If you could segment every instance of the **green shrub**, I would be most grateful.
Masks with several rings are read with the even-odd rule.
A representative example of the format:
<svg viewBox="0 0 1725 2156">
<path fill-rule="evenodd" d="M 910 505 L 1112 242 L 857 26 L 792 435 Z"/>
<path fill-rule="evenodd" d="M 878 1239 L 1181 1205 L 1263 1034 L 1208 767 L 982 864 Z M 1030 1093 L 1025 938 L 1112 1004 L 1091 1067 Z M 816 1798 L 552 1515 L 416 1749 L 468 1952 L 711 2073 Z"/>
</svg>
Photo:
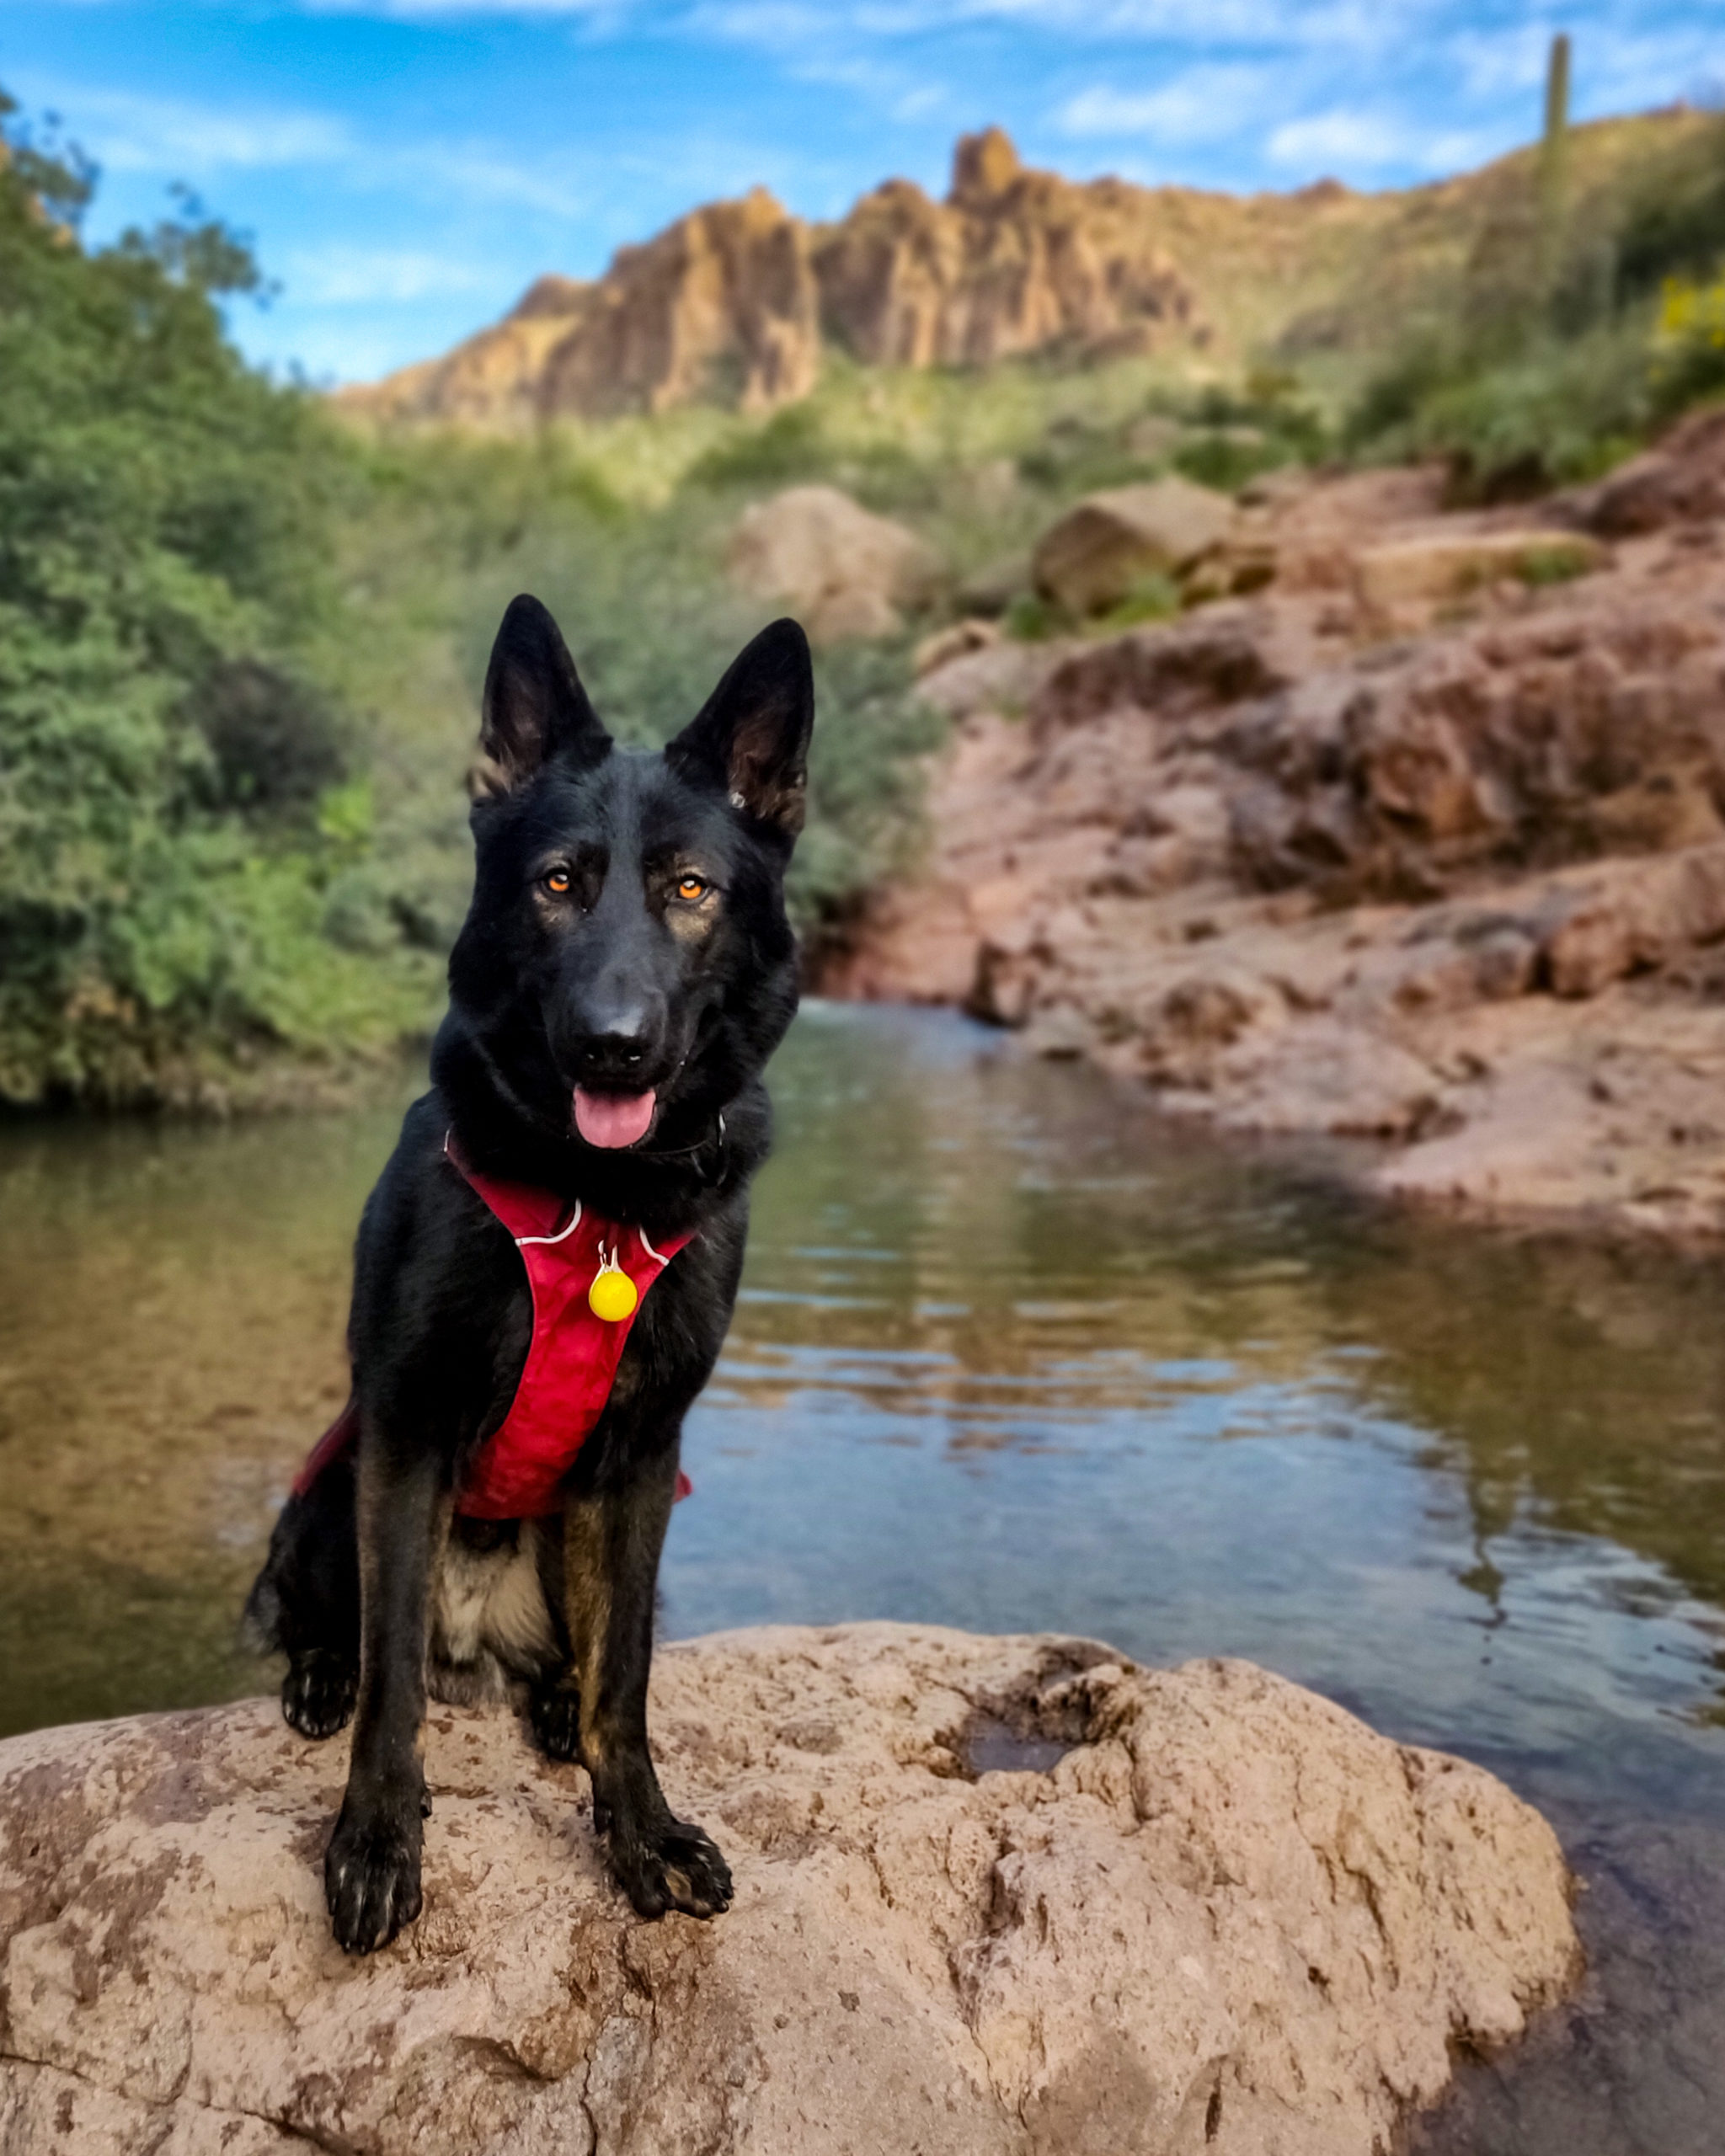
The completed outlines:
<svg viewBox="0 0 1725 2156">
<path fill-rule="evenodd" d="M 1167 574 L 1152 574 L 1136 579 L 1123 598 L 1098 619 L 1088 625 L 1092 629 L 1114 633 L 1142 624 L 1172 619 L 1181 611 L 1182 596 L 1178 584 Z"/>
<path fill-rule="evenodd" d="M 1380 460 L 1439 455 L 1450 462 L 1457 499 L 1488 501 L 1530 494 L 1595 475 L 1637 448 L 1655 428 L 1690 403 L 1725 386 L 1725 346 L 1712 346 L 1703 323 L 1706 275 L 1725 254 L 1725 120 L 1649 137 L 1623 168 L 1610 169 L 1587 195 L 1571 200 L 1566 167 L 1549 154 L 1503 173 L 1498 206 L 1477 237 L 1446 322 L 1419 323 L 1357 395 L 1344 426 L 1344 442 L 1357 454 Z"/>
<path fill-rule="evenodd" d="M 1002 619 L 1002 627 L 1008 637 L 1028 642 L 1046 641 L 1070 626 L 1062 610 L 1035 592 L 1018 594 L 1010 603 Z"/>
</svg>

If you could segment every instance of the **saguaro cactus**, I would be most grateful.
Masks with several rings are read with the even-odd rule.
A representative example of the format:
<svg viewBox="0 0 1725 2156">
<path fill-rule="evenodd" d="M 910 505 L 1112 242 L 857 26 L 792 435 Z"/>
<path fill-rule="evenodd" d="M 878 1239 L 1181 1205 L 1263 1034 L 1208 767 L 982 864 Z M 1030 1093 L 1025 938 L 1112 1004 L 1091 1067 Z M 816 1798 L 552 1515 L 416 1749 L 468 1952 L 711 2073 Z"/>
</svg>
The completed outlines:
<svg viewBox="0 0 1725 2156">
<path fill-rule="evenodd" d="M 1567 33 L 1558 32 L 1551 39 L 1547 65 L 1544 125 L 1539 166 L 1539 269 L 1541 290 L 1548 293 L 1556 275 L 1562 247 L 1567 210 L 1571 57 L 1571 41 Z"/>
</svg>

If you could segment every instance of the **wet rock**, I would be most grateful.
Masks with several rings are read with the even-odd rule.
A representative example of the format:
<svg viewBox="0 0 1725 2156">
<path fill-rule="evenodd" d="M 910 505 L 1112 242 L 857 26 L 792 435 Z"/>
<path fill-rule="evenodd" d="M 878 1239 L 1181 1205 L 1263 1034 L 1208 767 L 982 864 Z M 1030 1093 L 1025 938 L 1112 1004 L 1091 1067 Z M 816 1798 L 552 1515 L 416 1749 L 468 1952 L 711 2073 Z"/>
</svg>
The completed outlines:
<svg viewBox="0 0 1725 2156">
<path fill-rule="evenodd" d="M 339 1787 L 345 1747 L 307 1748 L 264 1703 L 43 1733 L 0 1746 L 0 2145 L 126 2155 L 319 2145 L 365 2156 L 498 2150 L 795 2156 L 1150 2149 L 1225 2156 L 1366 2156 L 1445 2087 L 1455 2050 L 1500 2045 L 1566 1987 L 1577 1960 L 1562 1854 L 1545 1823 L 1480 1768 L 1381 1738 L 1330 1703 L 1237 1662 L 1142 1673 L 1086 1642 L 867 1625 L 739 1633 L 660 1651 L 654 1671 L 654 1726 L 671 1801 L 716 1830 L 736 1869 L 739 1901 L 720 1922 L 638 1922 L 607 1879 L 589 1832 L 583 1774 L 541 1760 L 505 1714 L 446 1710 L 429 1728 L 426 1913 L 383 1954 L 351 1963 L 330 1942 L 316 1866 Z"/>
<path fill-rule="evenodd" d="M 814 485 L 792 488 L 744 511 L 733 532 L 727 555 L 727 572 L 740 589 L 762 600 L 783 605 L 797 615 L 814 640 L 823 643 L 891 634 L 902 627 L 900 607 L 919 604 L 928 596 L 938 575 L 938 564 L 927 544 L 905 526 L 868 512 L 837 488 Z"/>
<path fill-rule="evenodd" d="M 1153 482 L 1097 493 L 1077 503 L 1041 536 L 1033 554 L 1033 571 L 1037 590 L 1078 617 L 1103 611 L 1126 598 L 1139 582 L 1153 574 L 1177 575 L 1221 547 L 1235 525 L 1236 511 L 1229 498 L 1176 476 Z"/>
<path fill-rule="evenodd" d="M 1434 1067 L 1407 1049 L 1339 1020 L 1316 1017 L 1291 1026 L 1260 1047 L 1250 1043 L 1232 1058 L 1218 1108 L 1218 1119 L 1226 1126 L 1267 1133 L 1317 1133 L 1334 1136 L 1406 1139 L 1441 1121 L 1444 1086 Z"/>
<path fill-rule="evenodd" d="M 1038 986 L 1053 958 L 1038 925 L 1017 922 L 1007 934 L 983 939 L 977 950 L 975 975 L 964 1006 L 971 1015 L 1012 1030 L 1023 1027 L 1030 1017 Z"/>
</svg>

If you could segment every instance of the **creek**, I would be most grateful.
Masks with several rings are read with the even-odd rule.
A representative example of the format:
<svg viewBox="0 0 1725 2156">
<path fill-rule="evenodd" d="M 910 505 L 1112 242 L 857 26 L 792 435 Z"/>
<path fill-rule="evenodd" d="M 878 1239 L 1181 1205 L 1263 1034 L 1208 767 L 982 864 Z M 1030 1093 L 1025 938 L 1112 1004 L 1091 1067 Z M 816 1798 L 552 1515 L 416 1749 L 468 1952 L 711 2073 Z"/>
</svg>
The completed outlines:
<svg viewBox="0 0 1725 2156">
<path fill-rule="evenodd" d="M 1214 1143 L 1076 1065 L 1039 1063 L 952 1016 L 812 1004 L 772 1067 L 781 1143 L 758 1186 L 749 1263 L 730 1345 L 685 1435 L 696 1495 L 674 1517 L 663 1573 L 665 1631 L 876 1617 L 1095 1636 L 1149 1662 L 1239 1654 L 1322 1691 L 1393 1735 L 1480 1759 L 1548 1813 L 1583 1885 L 1577 1910 L 1591 1962 L 1580 1993 L 1503 2059 L 1464 2062 L 1455 2095 L 1413 2144 L 1445 2156 L 1685 2156 L 1717 2150 L 1725 2099 L 1725 1342 L 1717 1262 L 1575 1235 L 1510 1235 L 1413 1219 L 1348 1197 L 1323 1157 Z M 346 1394 L 342 1331 L 354 1222 L 409 1093 L 363 1112 L 212 1126 L 53 1121 L 0 1129 L 0 1730 L 237 1697 L 274 1678 L 234 1644 L 234 1620 L 292 1470 Z"/>
</svg>

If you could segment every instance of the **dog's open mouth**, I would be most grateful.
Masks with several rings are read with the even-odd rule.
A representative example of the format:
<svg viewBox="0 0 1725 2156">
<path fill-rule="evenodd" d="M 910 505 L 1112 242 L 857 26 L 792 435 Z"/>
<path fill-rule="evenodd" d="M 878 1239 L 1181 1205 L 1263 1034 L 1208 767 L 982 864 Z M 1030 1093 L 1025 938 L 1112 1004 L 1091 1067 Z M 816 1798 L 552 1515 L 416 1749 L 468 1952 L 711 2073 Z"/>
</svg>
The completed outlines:
<svg viewBox="0 0 1725 2156">
<path fill-rule="evenodd" d="M 652 1123 L 656 1102 L 656 1090 L 650 1089 L 638 1094 L 595 1093 L 577 1085 L 573 1094 L 573 1118 L 577 1133 L 589 1145 L 614 1150 L 632 1145 L 645 1135 Z"/>
</svg>

